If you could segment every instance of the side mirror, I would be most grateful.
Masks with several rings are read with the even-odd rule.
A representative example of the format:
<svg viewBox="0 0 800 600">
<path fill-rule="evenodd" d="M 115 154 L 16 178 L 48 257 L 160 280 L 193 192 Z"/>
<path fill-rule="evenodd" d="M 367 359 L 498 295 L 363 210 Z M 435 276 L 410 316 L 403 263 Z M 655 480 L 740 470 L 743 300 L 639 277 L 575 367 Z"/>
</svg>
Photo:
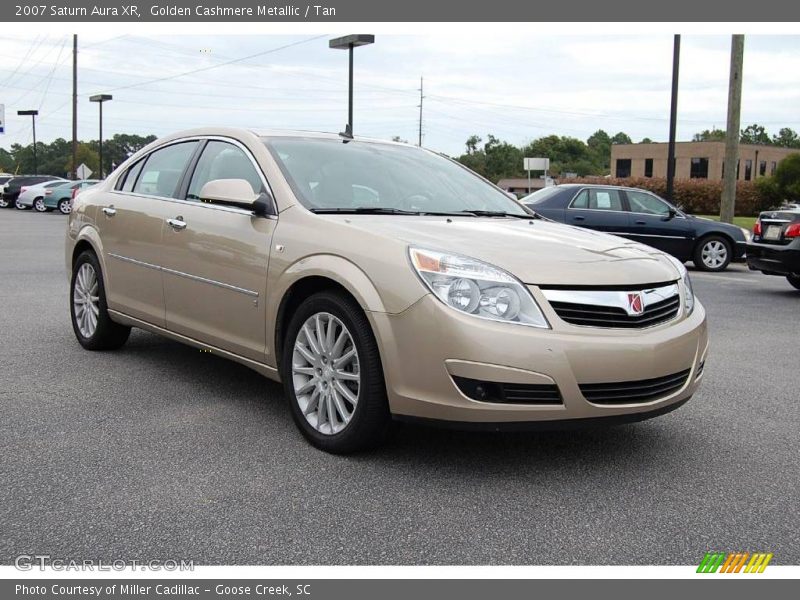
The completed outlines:
<svg viewBox="0 0 800 600">
<path fill-rule="evenodd" d="M 674 208 L 673 207 L 669 207 L 668 212 L 663 218 L 664 221 L 668 221 L 673 219 L 678 215 L 678 211 Z"/>
<path fill-rule="evenodd" d="M 206 182 L 201 189 L 199 195 L 201 201 L 212 203 L 239 207 L 251 210 L 260 215 L 268 214 L 272 206 L 272 199 L 267 193 L 256 194 L 249 182 L 243 179 L 217 179 Z"/>
</svg>

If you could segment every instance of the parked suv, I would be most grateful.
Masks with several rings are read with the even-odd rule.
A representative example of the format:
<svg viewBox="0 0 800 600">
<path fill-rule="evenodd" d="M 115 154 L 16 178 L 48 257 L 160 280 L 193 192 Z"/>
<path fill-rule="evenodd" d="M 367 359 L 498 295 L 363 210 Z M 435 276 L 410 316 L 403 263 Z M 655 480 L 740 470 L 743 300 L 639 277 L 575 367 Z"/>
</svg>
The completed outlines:
<svg viewBox="0 0 800 600">
<path fill-rule="evenodd" d="M 707 348 L 706 318 L 683 264 L 664 253 L 638 243 L 541 219 L 496 187 L 454 161 L 415 146 L 323 134 L 258 133 L 235 129 L 203 129 L 179 133 L 156 141 L 133 156 L 103 182 L 76 196 L 67 229 L 66 264 L 70 279 L 70 313 L 76 338 L 88 350 L 111 350 L 124 344 L 132 327 L 139 327 L 245 364 L 268 377 L 283 382 L 293 418 L 310 443 L 330 452 L 350 452 L 379 442 L 393 418 L 492 429 L 642 420 L 675 409 L 690 398 L 700 384 Z"/>
<path fill-rule="evenodd" d="M 21 204 L 17 206 L 17 201 L 20 194 L 25 188 L 43 183 L 60 179 L 57 177 L 42 175 L 38 176 L 22 176 L 14 177 L 5 183 L 5 188 L 0 196 L 0 208 L 10 208 L 15 207 L 21 210 L 28 208 L 27 206 Z"/>
<path fill-rule="evenodd" d="M 800 209 L 788 208 L 768 211 L 761 213 L 754 227 L 752 242 L 747 247 L 747 261 L 749 269 L 761 271 L 763 274 L 785 276 L 790 284 L 800 290 Z"/>
</svg>

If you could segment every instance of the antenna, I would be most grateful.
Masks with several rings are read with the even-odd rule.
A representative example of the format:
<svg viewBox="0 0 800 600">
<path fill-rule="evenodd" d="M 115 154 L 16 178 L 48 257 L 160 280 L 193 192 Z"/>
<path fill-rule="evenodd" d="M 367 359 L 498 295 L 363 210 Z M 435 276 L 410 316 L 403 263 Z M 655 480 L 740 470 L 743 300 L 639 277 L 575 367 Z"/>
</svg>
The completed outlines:
<svg viewBox="0 0 800 600">
<path fill-rule="evenodd" d="M 348 122 L 345 127 L 344 131 L 339 133 L 339 136 L 343 138 L 343 143 L 346 143 L 354 139 L 351 126 Z"/>
</svg>

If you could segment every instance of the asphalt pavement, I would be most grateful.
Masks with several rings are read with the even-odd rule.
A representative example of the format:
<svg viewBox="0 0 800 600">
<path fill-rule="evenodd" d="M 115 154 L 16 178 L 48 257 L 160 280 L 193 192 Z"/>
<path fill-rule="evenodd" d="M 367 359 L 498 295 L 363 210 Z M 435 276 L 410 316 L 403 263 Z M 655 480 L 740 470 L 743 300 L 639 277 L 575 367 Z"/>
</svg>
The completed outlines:
<svg viewBox="0 0 800 600">
<path fill-rule="evenodd" d="M 711 342 L 704 383 L 693 399 L 679 410 L 648 422 L 585 432 L 514 433 L 466 433 L 397 425 L 389 443 L 377 451 L 352 457 L 329 456 L 308 446 L 293 425 L 280 386 L 237 364 L 136 329 L 124 349 L 109 353 L 85 352 L 74 339 L 68 315 L 68 287 L 63 258 L 64 216 L 0 209 L 0 553 L 0 563 L 9 564 L 18 554 L 45 554 L 66 559 L 185 559 L 207 564 L 698 564 L 706 550 L 774 552 L 773 564 L 800 564 L 800 370 L 798 366 L 798 314 L 800 295 L 782 278 L 764 276 L 738 264 L 725 274 L 692 273 L 697 295 L 708 311 Z"/>
</svg>

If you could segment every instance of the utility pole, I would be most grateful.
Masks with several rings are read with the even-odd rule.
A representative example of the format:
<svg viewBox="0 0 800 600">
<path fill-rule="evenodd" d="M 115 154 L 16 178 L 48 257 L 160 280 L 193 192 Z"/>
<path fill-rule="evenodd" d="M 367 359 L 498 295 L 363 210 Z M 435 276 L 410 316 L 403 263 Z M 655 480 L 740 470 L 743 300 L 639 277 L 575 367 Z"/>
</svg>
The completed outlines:
<svg viewBox="0 0 800 600">
<path fill-rule="evenodd" d="M 732 224 L 735 211 L 736 181 L 738 176 L 737 171 L 741 105 L 742 79 L 744 48 L 744 35 L 736 34 L 732 36 L 727 121 L 724 165 L 723 188 L 721 200 L 720 221 Z"/>
<path fill-rule="evenodd" d="M 678 92 L 680 53 L 680 34 L 674 35 L 671 105 L 667 167 L 667 185 L 666 194 L 668 201 L 674 202 L 675 154 Z"/>
<path fill-rule="evenodd" d="M 76 33 L 73 36 L 73 78 L 72 121 L 72 178 L 77 180 L 77 148 L 78 144 L 77 131 L 77 51 L 78 53 L 77 44 L 78 37 Z"/>
<path fill-rule="evenodd" d="M 420 94 L 419 113 L 419 125 L 418 142 L 418 146 L 422 147 L 422 136 L 423 114 L 423 101 L 424 97 L 423 92 L 423 77 L 420 77 L 420 86 L 419 90 Z"/>
</svg>

